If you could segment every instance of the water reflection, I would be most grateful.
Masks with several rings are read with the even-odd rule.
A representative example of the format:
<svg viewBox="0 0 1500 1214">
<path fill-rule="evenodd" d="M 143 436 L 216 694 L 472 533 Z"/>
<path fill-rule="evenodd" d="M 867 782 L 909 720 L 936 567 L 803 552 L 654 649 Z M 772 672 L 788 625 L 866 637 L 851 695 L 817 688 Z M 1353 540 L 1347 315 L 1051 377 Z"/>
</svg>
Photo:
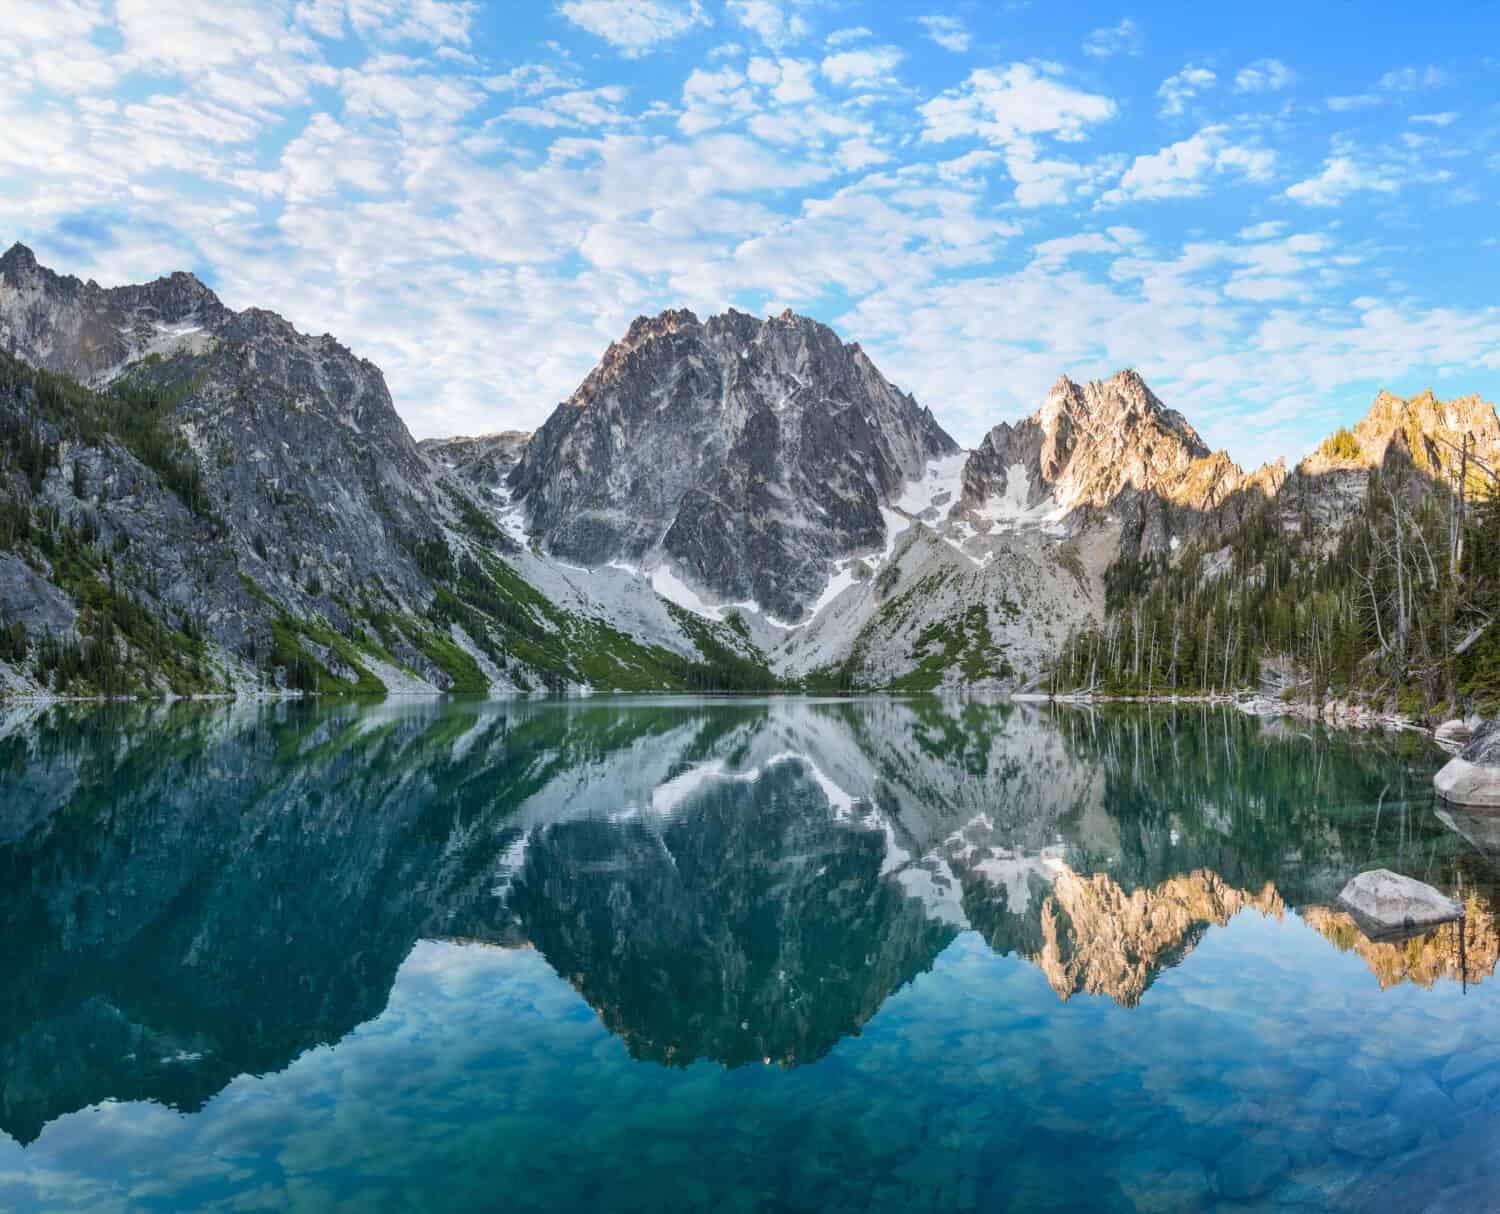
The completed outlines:
<svg viewBox="0 0 1500 1214">
<path fill-rule="evenodd" d="M 0 1084 L 0 1129 L 26 1143 L 58 1115 L 111 1097 L 195 1110 L 238 1074 L 276 1072 L 311 1047 L 335 1042 L 383 1010 L 398 968 L 422 938 L 535 947 L 637 1058 L 668 1064 L 810 1063 L 868 1023 L 885 1002 L 970 928 L 994 951 L 1028 959 L 1063 1001 L 1084 993 L 1138 1006 L 1159 974 L 1189 956 L 1208 928 L 1239 915 L 1300 916 L 1335 948 L 1360 955 L 1381 985 L 1481 981 L 1496 965 L 1494 826 L 1432 811 L 1429 780 L 1437 761 L 1418 739 L 1348 738 L 1212 711 L 1095 713 L 928 701 L 626 702 L 46 709 L 0 723 Z M 1398 945 L 1372 945 L 1328 905 L 1350 875 L 1382 865 L 1459 892 L 1471 907 L 1461 943 L 1453 928 Z"/>
</svg>

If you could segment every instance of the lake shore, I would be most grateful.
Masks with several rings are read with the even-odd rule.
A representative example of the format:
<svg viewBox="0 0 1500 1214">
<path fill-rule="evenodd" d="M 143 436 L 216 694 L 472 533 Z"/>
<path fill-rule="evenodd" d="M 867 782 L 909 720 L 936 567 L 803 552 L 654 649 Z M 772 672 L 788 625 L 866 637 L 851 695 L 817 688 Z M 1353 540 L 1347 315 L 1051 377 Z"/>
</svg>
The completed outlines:
<svg viewBox="0 0 1500 1214">
<path fill-rule="evenodd" d="M 1180 694 L 1120 695 L 1085 693 L 1050 694 L 1034 692 L 1017 692 L 1010 697 L 1016 701 L 1085 704 L 1125 703 L 1155 705 L 1178 705 L 1199 704 L 1232 707 L 1249 715 L 1262 717 L 1289 716 L 1346 728 L 1378 728 L 1435 734 L 1434 728 L 1403 714 L 1375 711 L 1362 704 L 1340 699 L 1314 703 L 1303 701 L 1286 701 L 1253 694 Z"/>
</svg>

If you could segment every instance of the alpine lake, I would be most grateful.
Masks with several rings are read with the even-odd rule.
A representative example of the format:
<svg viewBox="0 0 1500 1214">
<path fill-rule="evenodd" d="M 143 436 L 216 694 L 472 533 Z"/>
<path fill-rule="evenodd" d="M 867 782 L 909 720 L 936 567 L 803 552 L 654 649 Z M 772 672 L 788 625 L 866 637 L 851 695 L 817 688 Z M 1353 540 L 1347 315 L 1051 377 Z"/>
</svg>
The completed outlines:
<svg viewBox="0 0 1500 1214">
<path fill-rule="evenodd" d="M 1500 1210 L 1500 822 L 1435 802 L 1430 779 L 1445 757 L 1417 734 L 1347 733 L 1209 707 L 1055 707 L 973 699 L 646 699 L 593 698 L 17 707 L 0 715 L 0 1203 L 4 1211 L 1099 1211 Z M 1379 866 L 1413 876 L 1463 900 L 1465 919 L 1396 943 L 1371 941 L 1333 903 L 1348 878 Z"/>
</svg>

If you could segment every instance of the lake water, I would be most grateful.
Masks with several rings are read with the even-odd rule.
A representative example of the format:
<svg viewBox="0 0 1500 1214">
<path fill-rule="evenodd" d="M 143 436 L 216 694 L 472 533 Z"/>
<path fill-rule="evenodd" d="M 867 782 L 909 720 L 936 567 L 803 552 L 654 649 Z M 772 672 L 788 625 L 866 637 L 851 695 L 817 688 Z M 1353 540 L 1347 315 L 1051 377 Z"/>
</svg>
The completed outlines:
<svg viewBox="0 0 1500 1214">
<path fill-rule="evenodd" d="M 1429 780 L 1442 758 L 1421 738 L 1337 734 L 1215 710 L 1059 710 L 972 701 L 610 700 L 50 709 L 0 719 L 0 1210 L 897 1210 L 1500 1209 L 1500 999 L 1493 901 L 1500 872 L 1500 824 L 1435 805 Z M 1401 944 L 1373 944 L 1329 904 L 1350 876 L 1384 865 L 1464 897 L 1467 921 Z"/>
</svg>

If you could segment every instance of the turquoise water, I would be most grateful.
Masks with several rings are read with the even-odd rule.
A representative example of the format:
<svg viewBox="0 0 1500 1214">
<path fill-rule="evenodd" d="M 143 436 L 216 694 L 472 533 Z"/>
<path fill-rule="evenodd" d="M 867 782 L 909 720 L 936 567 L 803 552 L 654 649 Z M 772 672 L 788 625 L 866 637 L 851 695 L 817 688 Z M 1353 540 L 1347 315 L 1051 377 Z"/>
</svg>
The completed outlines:
<svg viewBox="0 0 1500 1214">
<path fill-rule="evenodd" d="M 1500 822 L 1444 811 L 1429 792 L 1440 756 L 1419 739 L 1347 735 L 1209 710 L 1058 711 L 969 701 L 628 701 L 52 709 L 0 719 L 0 1210 L 1492 1210 L 1500 1207 L 1500 1051 L 1494 918 Z M 1349 876 L 1378 865 L 1414 874 L 1466 899 L 1467 922 L 1398 945 L 1372 944 L 1329 905 Z"/>
</svg>

